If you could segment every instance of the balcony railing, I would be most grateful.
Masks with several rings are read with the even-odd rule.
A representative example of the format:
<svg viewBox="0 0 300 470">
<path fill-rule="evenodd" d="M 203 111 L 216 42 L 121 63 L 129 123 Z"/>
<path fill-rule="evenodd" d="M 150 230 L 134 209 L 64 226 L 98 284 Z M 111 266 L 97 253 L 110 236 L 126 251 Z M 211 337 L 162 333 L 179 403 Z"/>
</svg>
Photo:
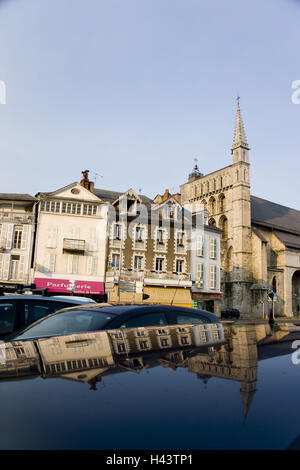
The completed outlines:
<svg viewBox="0 0 300 470">
<path fill-rule="evenodd" d="M 69 252 L 84 253 L 85 249 L 85 240 L 73 239 L 68 239 L 64 238 L 63 241 L 63 252 Z"/>
<path fill-rule="evenodd" d="M 33 216 L 31 215 L 23 215 L 25 216 L 18 215 L 11 213 L 1 213 L 0 216 L 0 222 L 3 223 L 25 224 L 32 224 L 33 222 Z"/>
</svg>

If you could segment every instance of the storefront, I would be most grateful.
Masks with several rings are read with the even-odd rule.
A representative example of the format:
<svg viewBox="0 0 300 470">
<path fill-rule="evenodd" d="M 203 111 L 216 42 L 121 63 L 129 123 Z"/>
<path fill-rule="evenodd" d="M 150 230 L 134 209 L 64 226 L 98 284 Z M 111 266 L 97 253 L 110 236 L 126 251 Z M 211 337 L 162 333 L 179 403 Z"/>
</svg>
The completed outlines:
<svg viewBox="0 0 300 470">
<path fill-rule="evenodd" d="M 37 289 L 46 289 L 50 293 L 64 294 L 81 295 L 88 296 L 93 298 L 97 298 L 99 296 L 103 296 L 104 292 L 104 283 L 102 282 L 79 280 L 58 279 L 48 278 L 37 278 L 33 279 Z"/>
<path fill-rule="evenodd" d="M 196 308 L 208 311 L 214 313 L 218 316 L 220 316 L 221 294 L 219 293 L 211 293 L 203 292 L 199 291 L 194 288 L 192 288 L 192 297 L 194 305 L 194 308 Z"/>
</svg>

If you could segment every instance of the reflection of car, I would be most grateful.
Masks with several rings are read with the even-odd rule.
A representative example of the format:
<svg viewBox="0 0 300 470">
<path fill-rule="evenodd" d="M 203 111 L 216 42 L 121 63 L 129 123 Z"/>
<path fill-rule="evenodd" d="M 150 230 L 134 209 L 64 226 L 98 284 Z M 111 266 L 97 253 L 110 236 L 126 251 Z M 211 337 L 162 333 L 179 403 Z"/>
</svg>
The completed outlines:
<svg viewBox="0 0 300 470">
<path fill-rule="evenodd" d="M 234 318 L 239 319 L 240 315 L 240 311 L 237 309 L 231 308 L 230 310 L 230 308 L 222 311 L 221 312 L 221 317 L 224 318 Z"/>
<path fill-rule="evenodd" d="M 16 294 L 14 295 L 8 295 L 0 296 L 0 339 L 4 338 L 15 331 L 27 326 L 41 318 L 50 314 L 60 309 L 77 305 L 87 304 L 92 299 L 78 299 L 76 296 L 67 298 L 49 297 L 34 295 Z"/>
<path fill-rule="evenodd" d="M 219 319 L 213 314 L 209 312 L 188 308 L 172 306 L 158 305 L 124 305 L 112 306 L 108 304 L 97 304 L 97 306 L 89 305 L 64 309 L 39 320 L 30 326 L 8 337 L 8 341 L 63 335 L 77 333 L 96 331 L 107 329 L 134 328 L 149 326 L 164 326 L 178 324 L 220 323 Z"/>
</svg>

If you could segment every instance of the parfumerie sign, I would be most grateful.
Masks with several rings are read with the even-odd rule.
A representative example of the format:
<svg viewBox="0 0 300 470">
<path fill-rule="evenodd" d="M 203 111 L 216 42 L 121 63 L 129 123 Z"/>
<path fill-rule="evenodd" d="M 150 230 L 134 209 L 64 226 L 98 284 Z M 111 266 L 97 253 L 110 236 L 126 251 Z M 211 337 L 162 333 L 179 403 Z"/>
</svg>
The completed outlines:
<svg viewBox="0 0 300 470">
<path fill-rule="evenodd" d="M 70 288 L 71 286 L 74 293 L 91 294 L 104 294 L 104 287 L 103 282 L 88 281 L 80 280 L 73 281 L 71 280 L 62 279 L 40 278 L 35 278 L 34 281 L 37 289 L 45 289 L 47 288 L 49 292 L 70 293 Z M 74 287 L 74 282 L 76 283 Z"/>
</svg>

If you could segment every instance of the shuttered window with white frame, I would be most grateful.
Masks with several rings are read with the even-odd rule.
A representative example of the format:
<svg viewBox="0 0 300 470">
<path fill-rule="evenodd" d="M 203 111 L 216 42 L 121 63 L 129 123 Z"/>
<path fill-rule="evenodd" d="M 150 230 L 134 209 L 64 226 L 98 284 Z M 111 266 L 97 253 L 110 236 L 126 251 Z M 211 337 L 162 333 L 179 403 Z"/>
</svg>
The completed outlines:
<svg viewBox="0 0 300 470">
<path fill-rule="evenodd" d="M 196 246 L 196 252 L 197 256 L 203 257 L 204 249 L 203 237 L 204 236 L 200 235 L 197 237 Z"/>
<path fill-rule="evenodd" d="M 214 265 L 210 265 L 210 289 L 215 290 L 216 288 L 216 266 Z"/>
<path fill-rule="evenodd" d="M 216 259 L 217 247 L 217 242 L 216 238 L 210 238 L 210 258 L 212 259 Z"/>
</svg>

